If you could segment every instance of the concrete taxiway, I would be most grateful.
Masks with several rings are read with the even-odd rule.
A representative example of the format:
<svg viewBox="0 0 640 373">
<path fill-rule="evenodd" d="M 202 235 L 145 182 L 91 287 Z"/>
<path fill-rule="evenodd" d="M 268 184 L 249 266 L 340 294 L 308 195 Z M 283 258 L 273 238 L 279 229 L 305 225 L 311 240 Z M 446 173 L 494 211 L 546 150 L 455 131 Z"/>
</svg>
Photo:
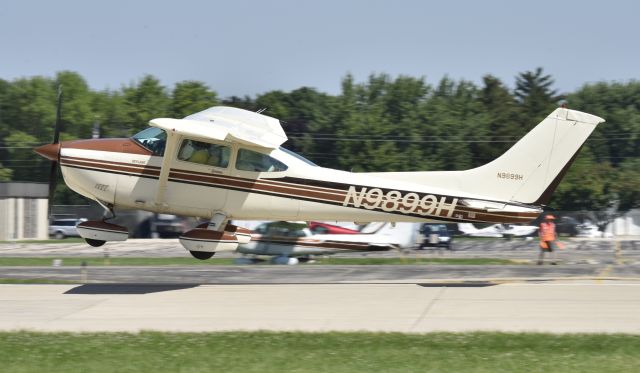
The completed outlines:
<svg viewBox="0 0 640 373">
<path fill-rule="evenodd" d="M 0 330 L 78 331 L 121 331 L 134 332 L 142 330 L 201 332 L 237 330 L 314 331 L 381 331 L 412 332 L 489 330 L 506 331 L 640 333 L 640 283 L 624 282 L 608 283 L 578 282 L 555 282 L 542 284 L 520 283 L 494 285 L 486 284 L 469 284 L 465 286 L 445 286 L 439 284 L 337 284 L 207 285 L 158 285 L 96 284 L 74 285 L 0 285 Z"/>
</svg>

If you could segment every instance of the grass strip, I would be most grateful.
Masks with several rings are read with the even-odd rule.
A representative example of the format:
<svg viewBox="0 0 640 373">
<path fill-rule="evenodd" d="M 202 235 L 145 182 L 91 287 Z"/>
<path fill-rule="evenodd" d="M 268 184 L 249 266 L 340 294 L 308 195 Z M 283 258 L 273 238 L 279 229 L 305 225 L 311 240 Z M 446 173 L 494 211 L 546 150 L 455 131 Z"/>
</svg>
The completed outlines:
<svg viewBox="0 0 640 373">
<path fill-rule="evenodd" d="M 170 333 L 144 332 L 136 334 L 116 333 L 58 333 L 0 332 L 0 359 L 3 371 L 11 372 L 292 372 L 529 372 L 637 372 L 640 365 L 640 336 L 619 334 L 566 334 L 562 335 L 525 333 L 441 333 L 419 334 L 384 333 L 307 333 L 285 332 Z"/>
<path fill-rule="evenodd" d="M 0 244 L 67 244 L 82 243 L 86 243 L 85 239 L 78 237 L 66 237 L 68 238 L 60 239 L 34 240 L 27 240 L 5 241 L 0 241 Z"/>
</svg>

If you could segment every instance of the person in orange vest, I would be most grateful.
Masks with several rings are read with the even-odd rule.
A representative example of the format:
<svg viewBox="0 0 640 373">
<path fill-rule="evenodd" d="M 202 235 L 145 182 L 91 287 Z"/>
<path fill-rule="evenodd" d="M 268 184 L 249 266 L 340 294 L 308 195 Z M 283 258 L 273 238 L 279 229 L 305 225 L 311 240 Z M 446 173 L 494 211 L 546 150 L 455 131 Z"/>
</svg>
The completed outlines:
<svg viewBox="0 0 640 373">
<path fill-rule="evenodd" d="M 539 228 L 540 252 L 537 264 L 542 266 L 545 252 L 549 252 L 551 259 L 551 264 L 556 266 L 555 253 L 557 236 L 554 222 L 555 218 L 552 214 L 547 214 L 544 219 Z"/>
</svg>

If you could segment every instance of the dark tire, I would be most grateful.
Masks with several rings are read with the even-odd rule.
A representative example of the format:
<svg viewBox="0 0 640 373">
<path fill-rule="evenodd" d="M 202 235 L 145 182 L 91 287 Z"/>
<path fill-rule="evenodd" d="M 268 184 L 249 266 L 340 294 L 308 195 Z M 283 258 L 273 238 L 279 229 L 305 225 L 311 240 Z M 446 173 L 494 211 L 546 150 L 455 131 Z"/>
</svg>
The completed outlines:
<svg viewBox="0 0 640 373">
<path fill-rule="evenodd" d="M 306 263 L 310 261 L 312 259 L 309 257 L 298 257 L 299 263 Z"/>
<path fill-rule="evenodd" d="M 194 251 L 190 251 L 191 255 L 195 258 L 201 260 L 205 260 L 210 258 L 216 253 L 214 252 L 210 252 Z"/>
<path fill-rule="evenodd" d="M 58 239 L 64 239 L 65 237 L 64 233 L 60 231 L 57 231 L 55 234 L 55 238 Z"/>
<path fill-rule="evenodd" d="M 85 238 L 85 241 L 91 246 L 95 247 L 99 247 L 105 244 L 106 242 L 107 241 L 91 239 Z"/>
</svg>

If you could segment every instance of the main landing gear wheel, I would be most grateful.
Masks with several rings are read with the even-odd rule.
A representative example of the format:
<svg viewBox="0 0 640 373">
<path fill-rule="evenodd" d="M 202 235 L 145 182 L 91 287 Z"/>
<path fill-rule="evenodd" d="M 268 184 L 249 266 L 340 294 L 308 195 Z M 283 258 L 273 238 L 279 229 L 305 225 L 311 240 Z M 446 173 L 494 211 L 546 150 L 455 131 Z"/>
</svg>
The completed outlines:
<svg viewBox="0 0 640 373">
<path fill-rule="evenodd" d="M 195 258 L 201 260 L 205 260 L 210 258 L 216 253 L 214 252 L 193 251 L 190 251 L 191 255 Z"/>
<path fill-rule="evenodd" d="M 94 247 L 99 247 L 105 244 L 106 242 L 107 241 L 93 239 L 85 238 L 85 241 L 90 245 Z"/>
</svg>

